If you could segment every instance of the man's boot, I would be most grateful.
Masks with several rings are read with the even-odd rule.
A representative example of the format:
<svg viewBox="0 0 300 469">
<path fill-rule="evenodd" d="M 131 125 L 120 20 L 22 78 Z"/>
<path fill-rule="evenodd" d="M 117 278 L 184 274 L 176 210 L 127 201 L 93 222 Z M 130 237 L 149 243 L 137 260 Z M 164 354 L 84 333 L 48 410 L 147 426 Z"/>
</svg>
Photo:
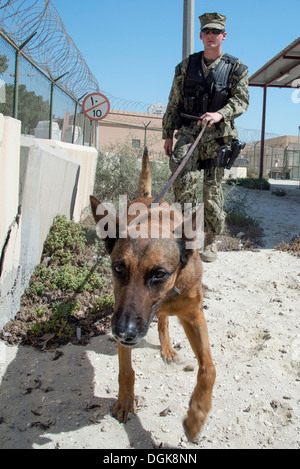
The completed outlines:
<svg viewBox="0 0 300 469">
<path fill-rule="evenodd" d="M 205 238 L 204 249 L 203 253 L 200 254 L 201 258 L 203 262 L 213 262 L 217 260 L 217 252 L 218 254 L 216 239 L 214 235 L 212 234 L 206 234 Z"/>
</svg>

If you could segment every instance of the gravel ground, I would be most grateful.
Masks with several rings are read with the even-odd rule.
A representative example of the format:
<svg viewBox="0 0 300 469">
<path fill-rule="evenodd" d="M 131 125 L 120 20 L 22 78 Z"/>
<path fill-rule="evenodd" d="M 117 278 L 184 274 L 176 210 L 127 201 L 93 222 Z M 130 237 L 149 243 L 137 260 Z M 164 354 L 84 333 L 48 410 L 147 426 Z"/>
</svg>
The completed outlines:
<svg viewBox="0 0 300 469">
<path fill-rule="evenodd" d="M 300 263 L 299 257 L 273 248 L 283 241 L 288 242 L 294 234 L 300 233 L 300 191 L 292 190 L 284 197 L 277 197 L 268 192 L 249 191 L 252 206 L 265 231 L 265 246 L 255 252 L 248 251 L 220 252 L 218 262 L 204 265 L 203 283 L 207 288 L 204 304 L 213 356 L 217 371 L 217 381 L 214 389 L 213 408 L 206 424 L 196 443 L 188 443 L 183 432 L 182 423 L 196 379 L 197 363 L 177 318 L 171 318 L 171 337 L 180 359 L 178 364 L 167 365 L 160 359 L 157 324 L 153 323 L 146 338 L 133 351 L 133 364 L 136 374 L 137 411 L 126 425 L 120 424 L 111 416 L 111 409 L 116 399 L 118 364 L 115 343 L 109 335 L 94 337 L 84 346 L 70 344 L 42 352 L 33 347 L 10 345 L 0 341 L 0 402 L 0 448 L 69 449 L 126 449 L 183 448 L 195 450 L 205 449 L 238 448 L 300 449 L 299 427 L 300 403 L 299 385 L 300 377 L 300 340 L 299 319 Z"/>
</svg>

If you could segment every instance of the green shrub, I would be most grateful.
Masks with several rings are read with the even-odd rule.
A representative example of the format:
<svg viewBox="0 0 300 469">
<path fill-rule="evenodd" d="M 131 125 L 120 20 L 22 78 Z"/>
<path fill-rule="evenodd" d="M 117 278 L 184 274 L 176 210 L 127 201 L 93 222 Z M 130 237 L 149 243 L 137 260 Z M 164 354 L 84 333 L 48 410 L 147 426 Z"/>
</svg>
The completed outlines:
<svg viewBox="0 0 300 469">
<path fill-rule="evenodd" d="M 77 223 L 67 220 L 66 216 L 62 215 L 57 215 L 54 221 L 54 223 L 50 231 L 44 244 L 44 254 L 47 255 L 64 263 L 70 262 L 73 258 L 73 254 L 79 252 L 84 249 L 86 242 L 86 237 L 83 228 Z"/>
<path fill-rule="evenodd" d="M 81 292 L 85 290 L 90 292 L 97 288 L 101 288 L 106 285 L 106 279 L 98 274 L 96 271 L 97 263 L 93 268 L 87 265 L 83 266 L 76 266 L 69 264 L 64 264 L 53 269 L 42 264 L 41 264 L 36 267 L 35 277 L 40 279 L 31 285 L 30 290 L 38 295 L 43 295 L 46 289 L 44 284 L 46 281 L 50 291 L 58 290 L 58 289 L 69 292 Z"/>
<path fill-rule="evenodd" d="M 283 189 L 278 188 L 276 189 L 273 191 L 272 190 L 272 195 L 279 196 L 277 197 L 282 197 L 287 195 L 287 191 Z"/>
<path fill-rule="evenodd" d="M 113 307 L 114 303 L 114 299 L 113 296 L 106 294 L 105 294 L 96 299 L 95 301 L 91 312 L 93 313 L 100 312 L 106 309 Z"/>
<path fill-rule="evenodd" d="M 264 190 L 269 190 L 270 188 L 270 183 L 264 178 L 231 178 L 226 181 L 226 184 L 231 185 L 235 185 L 240 186 L 251 189 Z"/>
<path fill-rule="evenodd" d="M 250 203 L 248 200 L 248 194 L 244 191 L 239 191 L 238 186 L 234 185 L 233 187 L 229 188 L 225 188 L 225 200 L 224 209 L 226 213 L 226 224 L 229 226 L 259 226 L 258 222 L 252 215 L 252 208 Z"/>
<path fill-rule="evenodd" d="M 102 201 L 109 201 L 117 204 L 118 195 L 127 195 L 128 203 L 138 197 L 138 189 L 143 149 L 133 149 L 126 145 L 115 145 L 105 150 L 105 152 L 100 152 L 98 157 L 94 189 L 94 193 L 97 198 Z M 165 156 L 159 161 L 150 161 L 152 181 L 152 197 L 158 195 L 161 191 L 171 176 L 168 158 Z M 173 190 L 169 189 L 164 198 L 171 203 L 174 201 Z M 151 160 L 151 149 L 148 154 Z"/>
</svg>

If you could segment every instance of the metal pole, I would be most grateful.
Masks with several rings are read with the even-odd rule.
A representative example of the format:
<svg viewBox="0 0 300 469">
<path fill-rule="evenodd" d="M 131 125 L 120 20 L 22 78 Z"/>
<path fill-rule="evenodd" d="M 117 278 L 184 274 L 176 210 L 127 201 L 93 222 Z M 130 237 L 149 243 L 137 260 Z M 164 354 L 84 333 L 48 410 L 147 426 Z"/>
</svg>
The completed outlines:
<svg viewBox="0 0 300 469">
<path fill-rule="evenodd" d="M 50 107 L 49 126 L 49 138 L 51 141 L 52 137 L 52 132 L 53 114 L 53 103 L 54 91 L 54 87 L 57 81 L 59 80 L 69 73 L 68 71 L 57 78 L 56 79 L 52 79 L 51 75 L 50 77 L 51 79 L 51 83 L 50 102 Z"/>
<path fill-rule="evenodd" d="M 76 100 L 75 105 L 75 109 L 73 121 L 73 125 L 72 140 L 72 144 L 74 144 L 75 138 L 75 133 L 77 117 L 78 106 L 78 102 Z"/>
<path fill-rule="evenodd" d="M 287 167 L 288 154 L 287 147 L 284 150 L 284 157 L 283 166 L 282 179 L 286 179 Z"/>
<path fill-rule="evenodd" d="M 53 113 L 53 104 L 54 86 L 54 81 L 51 82 L 50 100 L 50 106 L 49 123 L 49 138 L 51 141 L 52 137 L 52 131 Z"/>
<path fill-rule="evenodd" d="M 37 33 L 38 32 L 36 32 L 32 34 L 20 45 L 16 51 L 15 66 L 15 70 L 14 91 L 14 101 L 13 112 L 13 116 L 16 120 L 18 117 L 18 108 L 19 88 L 19 70 L 20 58 L 20 54 L 22 50 L 27 44 Z"/>
<path fill-rule="evenodd" d="M 20 51 L 16 51 L 15 64 L 15 71 L 14 90 L 14 101 L 13 112 L 13 116 L 16 120 L 18 117 L 18 108 L 19 88 L 19 71 L 20 55 Z"/>
<path fill-rule="evenodd" d="M 93 122 L 94 121 L 90 120 L 90 127 L 89 140 L 89 144 L 90 148 L 92 146 L 93 132 Z"/>
<path fill-rule="evenodd" d="M 96 121 L 95 126 L 95 146 L 96 150 L 99 150 L 99 123 L 100 122 Z"/>
<path fill-rule="evenodd" d="M 182 55 L 182 59 L 184 59 L 194 52 L 194 0 L 184 0 L 183 19 L 183 40 Z"/>
<path fill-rule="evenodd" d="M 86 118 L 87 117 L 83 116 L 83 127 L 82 140 L 82 144 L 84 147 L 85 143 L 85 130 L 86 122 Z"/>
<path fill-rule="evenodd" d="M 261 143 L 260 162 L 260 168 L 259 177 L 261 178 L 263 177 L 264 163 L 264 153 L 265 135 L 265 131 L 266 111 L 266 106 L 267 90 L 267 86 L 264 86 L 263 101 L 263 105 L 262 122 L 261 139 Z"/>
<path fill-rule="evenodd" d="M 79 105 L 81 100 L 88 94 L 86 92 L 84 95 L 79 98 L 79 99 L 75 101 L 75 109 L 73 125 L 72 142 L 74 145 L 75 137 L 75 131 L 77 120 L 78 109 L 78 105 Z"/>
<path fill-rule="evenodd" d="M 147 130 L 151 122 L 150 120 L 148 123 L 149 124 L 144 124 L 144 122 L 143 122 L 145 130 L 144 137 L 144 148 L 146 147 L 147 137 Z"/>
</svg>

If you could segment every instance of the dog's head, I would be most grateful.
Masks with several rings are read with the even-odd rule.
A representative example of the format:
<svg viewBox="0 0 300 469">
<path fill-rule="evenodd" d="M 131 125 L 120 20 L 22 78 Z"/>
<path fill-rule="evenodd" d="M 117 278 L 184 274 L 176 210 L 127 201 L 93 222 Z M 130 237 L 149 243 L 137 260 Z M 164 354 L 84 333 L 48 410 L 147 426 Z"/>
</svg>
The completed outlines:
<svg viewBox="0 0 300 469">
<path fill-rule="evenodd" d="M 114 336 L 122 345 L 133 346 L 146 335 L 150 324 L 164 300 L 173 290 L 180 272 L 184 269 L 193 253 L 193 249 L 186 249 L 186 228 L 189 223 L 183 223 L 182 214 L 173 210 L 170 212 L 169 204 L 165 203 L 154 209 L 149 208 L 154 199 L 139 199 L 128 206 L 125 217 L 120 219 L 110 212 L 95 198 L 91 197 L 92 210 L 97 226 L 98 236 L 105 241 L 107 249 L 111 257 L 111 264 L 114 282 L 115 308 L 112 320 L 112 332 Z M 196 213 L 191 219 L 191 227 L 196 221 Z M 169 212 L 169 217 L 163 217 Z"/>
</svg>

